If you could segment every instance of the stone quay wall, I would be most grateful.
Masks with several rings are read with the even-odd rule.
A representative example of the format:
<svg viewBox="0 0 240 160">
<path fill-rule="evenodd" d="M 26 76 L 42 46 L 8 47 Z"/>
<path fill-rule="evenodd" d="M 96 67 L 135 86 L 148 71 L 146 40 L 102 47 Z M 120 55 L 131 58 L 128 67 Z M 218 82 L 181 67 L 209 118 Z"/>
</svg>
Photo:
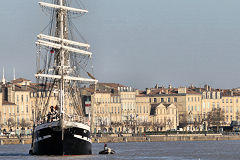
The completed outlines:
<svg viewBox="0 0 240 160">
<path fill-rule="evenodd" d="M 201 134 L 197 135 L 150 135 L 139 137 L 128 136 L 118 137 L 108 136 L 98 137 L 92 138 L 92 142 L 95 143 L 114 143 L 133 142 L 160 142 L 179 141 L 213 141 L 232 140 L 240 140 L 240 135 L 222 135 L 218 134 L 212 135 L 204 135 Z M 0 137 L 0 145 L 15 144 L 31 144 L 32 140 L 30 137 L 26 138 L 18 139 L 20 138 L 12 138 Z"/>
<path fill-rule="evenodd" d="M 219 134 L 213 135 L 203 135 L 199 134 L 201 135 L 156 135 L 158 136 L 151 135 L 140 137 L 131 137 L 133 136 L 125 137 L 97 137 L 92 139 L 93 142 L 100 143 L 110 143 L 129 142 L 160 142 L 179 141 L 210 141 L 229 140 L 240 140 L 240 135 L 217 135 Z"/>
</svg>

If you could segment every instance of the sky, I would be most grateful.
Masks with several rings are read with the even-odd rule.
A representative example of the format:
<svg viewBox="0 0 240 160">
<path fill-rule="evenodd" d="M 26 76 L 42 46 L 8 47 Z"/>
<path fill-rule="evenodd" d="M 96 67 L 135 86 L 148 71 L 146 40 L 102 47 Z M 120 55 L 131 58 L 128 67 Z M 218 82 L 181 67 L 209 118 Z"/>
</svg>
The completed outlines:
<svg viewBox="0 0 240 160">
<path fill-rule="evenodd" d="M 201 86 L 208 84 L 215 88 L 231 88 L 240 87 L 240 67 L 239 63 L 240 57 L 240 22 L 239 18 L 240 12 L 239 8 L 240 4 L 240 0 L 139 0 L 82 0 L 89 12 L 86 16 L 80 18 L 75 21 L 78 28 L 84 37 L 91 44 L 93 55 L 93 59 L 95 77 L 101 82 L 114 82 L 141 89 L 154 87 L 156 84 L 167 87 L 170 84 L 175 87 L 194 85 Z M 13 79 L 13 68 L 16 68 L 16 77 L 23 77 L 34 81 L 34 74 L 36 71 L 36 49 L 35 45 L 36 37 L 48 23 L 49 17 L 42 12 L 37 0 L 12 0 L 10 1 L 2 1 L 0 7 L 0 74 L 4 66 L 7 80 Z"/>
</svg>

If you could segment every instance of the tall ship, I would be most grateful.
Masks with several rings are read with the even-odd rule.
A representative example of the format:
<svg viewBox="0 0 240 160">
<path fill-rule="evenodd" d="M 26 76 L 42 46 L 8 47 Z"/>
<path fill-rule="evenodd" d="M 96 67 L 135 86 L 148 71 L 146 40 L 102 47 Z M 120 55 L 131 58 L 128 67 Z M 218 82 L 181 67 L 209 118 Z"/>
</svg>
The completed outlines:
<svg viewBox="0 0 240 160">
<path fill-rule="evenodd" d="M 82 16 L 88 13 L 81 1 L 67 0 L 43 0 L 38 3 L 42 8 L 43 12 L 49 15 L 50 19 L 49 23 L 43 31 L 37 37 L 36 45 L 37 47 L 37 73 L 35 74 L 36 80 L 34 97 L 36 97 L 33 127 L 32 142 L 31 148 L 29 152 L 34 155 L 85 155 L 92 154 L 92 146 L 90 134 L 90 114 L 86 116 L 83 105 L 82 98 L 82 94 L 81 90 L 88 85 L 96 85 L 97 81 L 93 75 L 92 58 L 92 54 L 89 50 L 90 46 L 83 37 L 74 23 L 73 20 Z"/>
</svg>

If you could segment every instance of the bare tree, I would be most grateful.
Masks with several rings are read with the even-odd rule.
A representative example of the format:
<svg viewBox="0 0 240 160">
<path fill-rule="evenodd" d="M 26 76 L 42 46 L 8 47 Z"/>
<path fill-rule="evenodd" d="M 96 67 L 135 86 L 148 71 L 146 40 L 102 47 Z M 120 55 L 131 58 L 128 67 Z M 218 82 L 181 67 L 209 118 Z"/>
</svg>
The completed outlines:
<svg viewBox="0 0 240 160">
<path fill-rule="evenodd" d="M 1 129 L 4 125 L 1 120 L 0 123 L 0 131 Z M 0 117 L 2 117 L 2 114 L 0 110 Z"/>
<path fill-rule="evenodd" d="M 31 126 L 31 123 L 30 122 L 25 120 L 26 119 L 22 119 L 20 123 L 20 125 L 22 128 L 26 128 Z"/>
<path fill-rule="evenodd" d="M 166 126 L 168 126 L 169 130 L 171 130 L 173 125 L 173 123 L 170 118 L 166 120 Z"/>
<path fill-rule="evenodd" d="M 240 112 L 238 110 L 236 113 L 236 121 L 239 121 L 240 119 Z"/>
<path fill-rule="evenodd" d="M 222 125 L 223 121 L 224 123 L 224 112 L 220 109 L 222 108 L 214 108 L 213 110 L 209 112 L 207 118 L 208 126 L 216 126 L 217 128 L 217 133 L 219 130 L 219 126 Z"/>
<path fill-rule="evenodd" d="M 185 112 L 184 114 L 180 114 L 179 117 L 179 127 L 184 129 L 185 128 L 187 127 L 189 123 L 188 120 L 188 116 Z"/>
<path fill-rule="evenodd" d="M 107 125 L 106 125 L 105 121 L 101 118 L 98 119 L 100 126 L 101 132 L 104 133 Z"/>
<path fill-rule="evenodd" d="M 164 123 L 160 122 L 155 122 L 151 125 L 153 126 L 153 130 L 155 131 L 159 131 L 159 129 L 162 130 L 162 128 L 166 125 Z"/>
<path fill-rule="evenodd" d="M 120 122 L 111 122 L 111 126 L 115 128 L 118 127 L 122 128 L 120 127 L 122 127 L 122 123 Z M 118 131 L 117 130 L 117 132 L 118 132 Z"/>
<path fill-rule="evenodd" d="M 13 118 L 9 118 L 7 121 L 7 125 L 9 129 L 10 128 L 11 131 L 13 129 L 11 128 L 16 126 L 16 123 L 14 119 Z"/>
<path fill-rule="evenodd" d="M 141 123 L 143 124 L 142 125 L 144 128 L 144 132 L 146 132 L 149 127 L 150 129 L 151 123 L 150 122 L 145 121 Z"/>
</svg>

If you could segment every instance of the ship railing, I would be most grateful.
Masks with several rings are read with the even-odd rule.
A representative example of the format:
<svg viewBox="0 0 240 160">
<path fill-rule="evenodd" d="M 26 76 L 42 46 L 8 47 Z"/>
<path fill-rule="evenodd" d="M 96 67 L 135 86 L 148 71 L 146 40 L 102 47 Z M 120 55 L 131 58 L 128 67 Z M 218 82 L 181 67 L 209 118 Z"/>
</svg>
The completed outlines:
<svg viewBox="0 0 240 160">
<path fill-rule="evenodd" d="M 89 123 L 89 120 L 86 118 L 82 116 L 76 115 L 69 115 L 65 113 L 64 120 L 73 122 L 77 122 L 82 123 L 87 125 L 91 125 Z M 61 116 L 58 114 L 52 114 L 54 115 L 42 117 L 39 121 L 37 121 L 38 126 L 39 124 L 43 124 L 51 122 L 58 121 L 61 119 L 59 117 Z"/>
<path fill-rule="evenodd" d="M 37 125 L 43 124 L 51 122 L 59 121 L 61 119 L 59 117 L 61 116 L 57 113 L 55 113 L 53 114 L 47 115 L 41 118 L 37 121 Z"/>
<path fill-rule="evenodd" d="M 73 122 L 78 122 L 88 125 L 90 124 L 88 122 L 90 121 L 86 120 L 86 118 L 85 117 L 77 115 L 69 115 L 65 113 L 64 120 L 65 120 Z"/>
</svg>

